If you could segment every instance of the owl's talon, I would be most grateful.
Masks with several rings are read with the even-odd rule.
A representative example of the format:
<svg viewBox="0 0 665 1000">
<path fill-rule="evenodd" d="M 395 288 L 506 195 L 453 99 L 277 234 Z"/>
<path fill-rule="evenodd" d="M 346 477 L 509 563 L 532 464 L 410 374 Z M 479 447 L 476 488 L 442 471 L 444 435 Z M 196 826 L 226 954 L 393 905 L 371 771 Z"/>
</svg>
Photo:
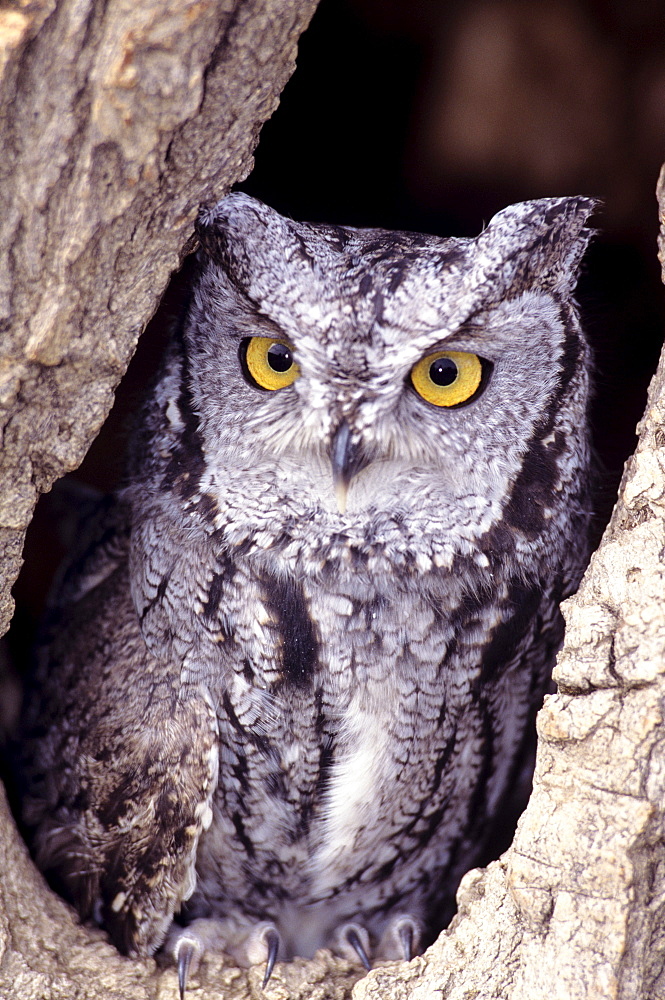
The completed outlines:
<svg viewBox="0 0 665 1000">
<path fill-rule="evenodd" d="M 348 925 L 344 931 L 344 936 L 346 940 L 356 953 L 361 962 L 367 971 L 371 971 L 371 964 L 365 948 L 362 941 L 357 927 L 353 925 Z"/>
<path fill-rule="evenodd" d="M 196 971 L 203 949 L 201 943 L 196 939 L 185 934 L 177 942 L 173 951 L 173 956 L 177 964 L 180 1000 L 185 1000 L 186 989 L 190 973 Z"/>
<path fill-rule="evenodd" d="M 180 1000 L 185 1000 L 186 989 L 191 962 L 194 952 L 194 946 L 190 943 L 185 943 L 179 952 L 178 961 L 178 979 L 180 996 Z"/>
<path fill-rule="evenodd" d="M 408 962 L 413 958 L 413 938 L 414 938 L 412 924 L 404 923 L 398 932 L 403 949 L 404 955 L 404 960 Z"/>
<path fill-rule="evenodd" d="M 273 927 L 268 927 L 264 933 L 264 939 L 268 949 L 268 953 L 266 961 L 266 968 L 264 977 L 261 988 L 265 988 L 272 974 L 279 950 L 280 940 L 277 930 Z"/>
<path fill-rule="evenodd" d="M 384 932 L 378 948 L 378 953 L 384 959 L 410 961 L 418 952 L 421 936 L 421 926 L 417 919 L 408 914 L 399 914 L 391 919 Z"/>
</svg>

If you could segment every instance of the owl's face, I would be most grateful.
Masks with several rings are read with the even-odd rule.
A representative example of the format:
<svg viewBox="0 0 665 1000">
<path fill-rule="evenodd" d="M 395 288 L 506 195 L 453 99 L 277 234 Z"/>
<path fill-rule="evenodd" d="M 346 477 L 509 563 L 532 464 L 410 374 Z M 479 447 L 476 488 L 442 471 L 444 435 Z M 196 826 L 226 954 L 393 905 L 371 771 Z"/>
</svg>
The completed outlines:
<svg viewBox="0 0 665 1000">
<path fill-rule="evenodd" d="M 466 519 L 477 526 L 497 516 L 536 428 L 545 420 L 574 434 L 561 401 L 583 391 L 584 365 L 576 364 L 585 348 L 566 303 L 575 281 L 569 258 L 578 256 L 569 230 L 577 199 L 550 201 L 529 203 L 506 210 L 475 241 L 315 226 L 291 222 L 245 195 L 231 195 L 201 225 L 203 265 L 187 329 L 194 408 L 199 416 L 207 466 L 221 505 L 278 508 L 300 518 L 324 518 L 329 525 L 369 524 L 385 513 L 417 530 L 426 510 L 428 530 L 445 529 Z"/>
</svg>

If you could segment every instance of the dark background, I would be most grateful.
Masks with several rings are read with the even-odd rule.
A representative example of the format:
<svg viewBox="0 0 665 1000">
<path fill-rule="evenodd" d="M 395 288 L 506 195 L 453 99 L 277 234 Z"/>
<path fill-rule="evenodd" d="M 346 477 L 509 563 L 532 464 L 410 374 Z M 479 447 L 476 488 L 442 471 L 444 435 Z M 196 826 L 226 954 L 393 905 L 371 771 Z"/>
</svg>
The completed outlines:
<svg viewBox="0 0 665 1000">
<path fill-rule="evenodd" d="M 600 528 L 607 517 L 623 464 L 633 448 L 635 427 L 644 406 L 649 377 L 655 369 L 663 332 L 663 297 L 656 254 L 657 212 L 654 190 L 665 149 L 665 5 L 659 0 L 594 0 L 571 2 L 520 0 L 323 0 L 299 49 L 298 67 L 273 118 L 264 126 L 253 173 L 241 188 L 297 219 L 416 230 L 445 235 L 476 235 L 496 211 L 513 201 L 549 195 L 586 194 L 602 197 L 605 209 L 593 220 L 601 232 L 588 255 L 578 291 L 596 357 L 595 396 L 592 413 L 595 441 L 604 472 L 598 504 Z M 7 647 L 16 663 L 24 663 L 51 577 L 76 526 L 76 509 L 86 502 L 88 488 L 111 490 L 122 476 L 125 427 L 156 364 L 169 320 L 181 293 L 177 277 L 140 344 L 111 415 L 80 470 L 42 499 L 25 545 L 26 565 L 16 586 L 17 614 Z M 0 731 L 10 723 L 16 701 L 0 683 Z M 0 656 L 0 681 L 11 676 L 8 660 Z"/>
</svg>

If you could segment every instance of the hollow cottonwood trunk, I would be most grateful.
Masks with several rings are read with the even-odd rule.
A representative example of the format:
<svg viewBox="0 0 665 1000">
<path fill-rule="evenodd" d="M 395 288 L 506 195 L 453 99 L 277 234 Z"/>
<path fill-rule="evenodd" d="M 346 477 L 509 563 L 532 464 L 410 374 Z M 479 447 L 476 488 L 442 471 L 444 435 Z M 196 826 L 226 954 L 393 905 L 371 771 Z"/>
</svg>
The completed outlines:
<svg viewBox="0 0 665 1000">
<path fill-rule="evenodd" d="M 33 0 L 0 11 L 0 175 L 4 203 L 0 219 L 0 272 L 2 479 L 0 490 L 0 621 L 5 628 L 13 611 L 8 590 L 18 573 L 23 536 L 39 492 L 78 465 L 105 417 L 139 335 L 181 258 L 198 204 L 216 200 L 249 171 L 260 125 L 269 116 L 293 67 L 296 43 L 316 4 L 312 0 Z M 577 596 L 566 603 L 567 638 L 556 672 L 559 689 L 539 715 L 540 744 L 534 792 L 511 849 L 499 862 L 464 878 L 455 923 L 428 953 L 408 965 L 379 968 L 355 986 L 356 1000 L 393 997 L 516 1000 L 665 999 L 665 861 L 663 848 L 665 651 L 665 361 L 651 388 L 637 453 L 628 465 L 615 513 Z M 98 932 L 83 928 L 37 874 L 0 794 L 0 998 L 157 998 L 178 996 L 175 970 L 122 958 Z M 358 971 L 324 954 L 312 961 L 279 965 L 265 996 L 339 998 L 348 994 Z M 192 997 L 261 996 L 262 968 L 240 971 L 212 955 L 192 983 Z"/>
</svg>

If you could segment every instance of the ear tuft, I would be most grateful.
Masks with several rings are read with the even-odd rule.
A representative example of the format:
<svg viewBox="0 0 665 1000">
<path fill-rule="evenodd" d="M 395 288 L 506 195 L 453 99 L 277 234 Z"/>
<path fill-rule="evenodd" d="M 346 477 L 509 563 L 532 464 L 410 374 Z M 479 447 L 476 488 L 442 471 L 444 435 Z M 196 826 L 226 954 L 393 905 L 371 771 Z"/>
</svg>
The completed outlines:
<svg viewBox="0 0 665 1000">
<path fill-rule="evenodd" d="M 560 291 L 570 291 L 575 286 L 582 257 L 595 230 L 586 226 L 588 219 L 602 205 L 598 199 L 581 196 L 574 197 L 546 198 L 514 204 L 497 213 L 477 240 L 479 247 L 484 243 L 493 247 L 515 243 L 519 248 L 507 264 L 519 271 L 523 285 Z"/>
</svg>

